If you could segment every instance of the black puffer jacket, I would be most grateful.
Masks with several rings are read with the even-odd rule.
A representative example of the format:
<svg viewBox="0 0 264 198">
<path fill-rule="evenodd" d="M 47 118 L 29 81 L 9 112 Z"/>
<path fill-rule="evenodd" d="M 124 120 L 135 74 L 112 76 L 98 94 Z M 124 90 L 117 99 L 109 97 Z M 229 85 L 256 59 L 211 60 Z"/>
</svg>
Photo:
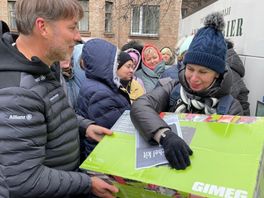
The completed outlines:
<svg viewBox="0 0 264 198">
<path fill-rule="evenodd" d="M 4 174 L 2 173 L 2 169 L 0 169 L 0 197 L 3 198 L 9 198 L 9 194 L 8 187 L 5 180 Z"/>
<path fill-rule="evenodd" d="M 240 103 L 243 109 L 243 115 L 250 115 L 250 112 L 248 98 L 249 91 L 246 86 L 243 80 L 243 78 L 245 74 L 245 69 L 243 63 L 238 55 L 233 48 L 229 48 L 227 52 L 227 58 L 226 60 L 228 65 L 231 67 L 232 71 L 232 82 L 231 93 L 233 97 L 237 99 Z"/>
<path fill-rule="evenodd" d="M 49 67 L 42 62 L 36 57 L 32 57 L 32 61 L 28 61 L 16 48 L 0 40 L 0 132 L 0 167 L 3 175 L 2 179 L 8 187 L 10 197 L 67 197 L 70 195 L 86 194 L 90 189 L 91 182 L 89 176 L 83 173 L 75 172 L 78 168 L 79 164 L 79 135 L 77 123 L 77 119 L 74 112 L 69 106 L 67 99 L 59 81 L 57 81 Z"/>
</svg>

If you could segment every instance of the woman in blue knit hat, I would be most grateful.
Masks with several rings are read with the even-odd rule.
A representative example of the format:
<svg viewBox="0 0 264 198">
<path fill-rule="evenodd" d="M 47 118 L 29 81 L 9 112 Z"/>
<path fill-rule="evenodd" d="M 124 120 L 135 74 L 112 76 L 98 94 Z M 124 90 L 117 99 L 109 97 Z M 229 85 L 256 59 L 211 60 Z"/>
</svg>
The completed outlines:
<svg viewBox="0 0 264 198">
<path fill-rule="evenodd" d="M 131 111 L 131 119 L 136 128 L 141 132 L 144 138 L 152 144 L 161 144 L 164 149 L 165 155 L 171 167 L 178 169 L 184 169 L 191 164 L 188 156 L 192 155 L 192 151 L 186 143 L 172 131 L 170 127 L 160 118 L 159 113 L 164 112 L 188 113 L 211 114 L 219 114 L 242 115 L 243 111 L 239 102 L 230 95 L 230 91 L 232 79 L 231 71 L 225 63 L 227 48 L 225 40 L 222 31 L 224 27 L 224 20 L 222 14 L 217 12 L 207 16 L 205 20 L 205 27 L 201 28 L 194 37 L 187 52 L 184 57 L 183 61 L 183 65 L 179 71 L 179 81 L 173 80 L 163 84 L 141 97 L 133 103 Z"/>
</svg>

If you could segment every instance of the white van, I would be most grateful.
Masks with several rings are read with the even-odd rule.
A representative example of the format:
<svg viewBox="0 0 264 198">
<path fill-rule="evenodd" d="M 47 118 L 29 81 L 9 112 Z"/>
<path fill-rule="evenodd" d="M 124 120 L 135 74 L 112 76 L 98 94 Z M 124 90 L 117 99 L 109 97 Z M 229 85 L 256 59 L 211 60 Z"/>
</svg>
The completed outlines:
<svg viewBox="0 0 264 198">
<path fill-rule="evenodd" d="M 219 0 L 192 14 L 181 20 L 179 34 L 179 38 L 190 35 L 196 32 L 199 28 L 203 26 L 203 22 L 206 15 L 215 11 L 221 11 L 223 14 L 226 22 L 225 33 L 225 37 L 228 38 L 234 42 L 234 48 L 241 58 L 245 66 L 246 73 L 244 79 L 247 87 L 250 91 L 249 95 L 249 99 L 251 115 L 255 115 L 257 101 L 264 101 L 264 91 L 264 27 L 263 23 L 264 13 L 264 0 Z"/>
</svg>

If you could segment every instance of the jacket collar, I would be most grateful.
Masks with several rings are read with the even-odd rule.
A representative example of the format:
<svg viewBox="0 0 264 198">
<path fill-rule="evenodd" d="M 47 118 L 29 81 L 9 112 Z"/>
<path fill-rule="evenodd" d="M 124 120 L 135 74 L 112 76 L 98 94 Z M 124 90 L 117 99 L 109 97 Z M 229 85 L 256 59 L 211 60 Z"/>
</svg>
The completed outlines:
<svg viewBox="0 0 264 198">
<path fill-rule="evenodd" d="M 11 44 L 6 43 L 5 40 L 1 39 L 0 42 L 0 60 L 1 58 L 0 67 L 0 71 L 17 71 L 30 73 L 34 75 L 45 75 L 49 73 L 50 72 L 50 68 L 38 58 L 39 57 L 33 56 L 31 59 L 31 61 L 26 58 L 22 53 L 20 53 L 16 47 L 11 45 Z"/>
</svg>

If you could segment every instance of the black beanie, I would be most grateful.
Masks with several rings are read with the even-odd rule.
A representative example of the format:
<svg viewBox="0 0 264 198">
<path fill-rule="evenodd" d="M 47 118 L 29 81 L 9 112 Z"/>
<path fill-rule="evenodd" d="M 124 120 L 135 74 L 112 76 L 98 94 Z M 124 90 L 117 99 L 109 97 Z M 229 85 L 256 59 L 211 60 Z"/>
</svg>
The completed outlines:
<svg viewBox="0 0 264 198">
<path fill-rule="evenodd" d="M 205 27 L 201 28 L 195 35 L 191 43 L 187 52 L 184 57 L 183 64 L 195 64 L 203 66 L 211 69 L 219 73 L 224 73 L 225 69 L 225 64 L 227 48 L 225 40 L 222 31 L 225 25 L 222 13 L 216 12 L 218 13 L 213 13 L 207 16 L 204 23 Z"/>
<path fill-rule="evenodd" d="M 132 59 L 128 53 L 121 51 L 118 57 L 118 68 L 116 69 L 120 69 L 127 61 L 131 60 L 132 62 Z"/>
</svg>

